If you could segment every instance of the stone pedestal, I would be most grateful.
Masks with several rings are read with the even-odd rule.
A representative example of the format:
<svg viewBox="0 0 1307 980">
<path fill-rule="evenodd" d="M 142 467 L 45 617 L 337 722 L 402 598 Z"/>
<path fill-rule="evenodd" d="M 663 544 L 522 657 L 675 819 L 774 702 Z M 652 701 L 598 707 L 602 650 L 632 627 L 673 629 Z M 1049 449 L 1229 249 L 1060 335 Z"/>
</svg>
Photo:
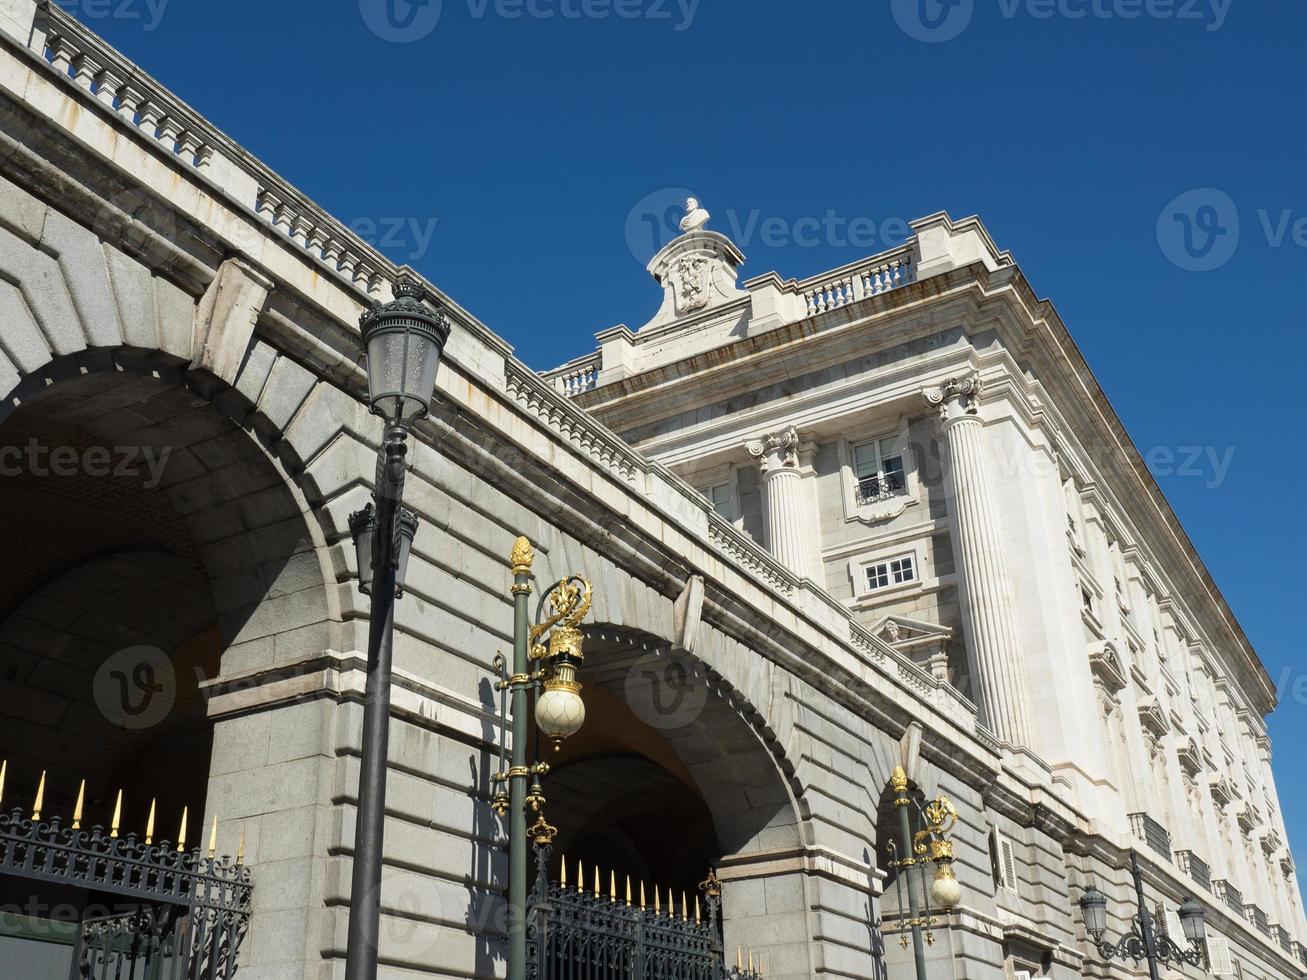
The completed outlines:
<svg viewBox="0 0 1307 980">
<path fill-rule="evenodd" d="M 1029 698 L 1015 614 L 1010 576 L 1003 550 L 1000 518 L 988 469 L 990 462 L 983 422 L 977 410 L 982 383 L 978 377 L 947 379 L 942 385 L 924 390 L 926 403 L 938 407 L 948 446 L 948 478 L 955 547 L 962 573 L 962 597 L 981 710 L 995 736 L 1014 746 L 1030 747 Z"/>
</svg>

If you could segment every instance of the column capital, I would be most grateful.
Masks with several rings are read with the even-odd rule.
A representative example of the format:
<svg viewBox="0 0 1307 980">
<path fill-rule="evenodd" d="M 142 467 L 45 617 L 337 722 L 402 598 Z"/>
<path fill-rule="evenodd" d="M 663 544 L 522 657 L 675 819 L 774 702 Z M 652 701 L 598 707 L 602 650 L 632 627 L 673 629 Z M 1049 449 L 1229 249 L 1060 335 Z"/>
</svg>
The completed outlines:
<svg viewBox="0 0 1307 980">
<path fill-rule="evenodd" d="M 951 377 L 946 379 L 938 386 L 928 387 L 923 390 L 923 396 L 928 405 L 939 408 L 941 421 L 947 423 L 978 416 L 980 398 L 983 386 L 982 380 L 978 374 L 962 377 Z"/>
<path fill-rule="evenodd" d="M 799 465 L 798 453 L 800 445 L 800 439 L 796 427 L 792 425 L 784 429 L 763 435 L 760 439 L 749 441 L 746 445 L 746 449 L 753 458 L 759 460 L 761 471 L 766 474 L 788 469 L 797 469 Z"/>
</svg>

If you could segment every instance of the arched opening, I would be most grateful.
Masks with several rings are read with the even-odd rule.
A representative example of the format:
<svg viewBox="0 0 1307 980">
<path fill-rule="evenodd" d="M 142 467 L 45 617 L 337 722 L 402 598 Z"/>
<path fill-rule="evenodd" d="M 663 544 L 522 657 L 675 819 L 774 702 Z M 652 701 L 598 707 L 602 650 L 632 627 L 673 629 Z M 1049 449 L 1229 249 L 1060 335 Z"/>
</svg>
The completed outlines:
<svg viewBox="0 0 1307 980">
<path fill-rule="evenodd" d="M 7 545 L 0 566 L 0 756 L 6 763 L 3 805 L 30 815 L 44 774 L 41 819 L 110 831 L 117 811 L 117 836 L 177 844 L 185 811 L 188 847 L 207 838 L 208 791 L 215 735 L 206 700 L 206 684 L 221 676 L 225 653 L 259 629 L 258 619 L 307 550 L 315 563 L 301 511 L 284 477 L 252 433 L 187 386 L 180 366 L 160 358 L 144 363 L 139 352 L 88 352 L 53 364 L 10 396 L 0 420 L 0 537 Z M 0 901 L 21 910 L 22 928 L 0 931 L 0 959 L 23 964 L 29 977 L 66 977 L 78 923 L 132 904 L 119 895 L 7 875 L 0 867 Z"/>
<path fill-rule="evenodd" d="M 806 935 L 795 918 L 786 919 L 793 936 L 766 914 L 769 901 L 788 911 L 804 907 L 804 887 L 798 861 L 801 839 L 797 809 L 773 752 L 749 718 L 753 711 L 724 680 L 694 658 L 672 652 L 666 643 L 636 631 L 601 624 L 588 627 L 582 678 L 587 712 L 585 727 L 549 759 L 553 769 L 544 781 L 546 819 L 558 828 L 549 878 L 559 882 L 565 860 L 567 884 L 576 887 L 578 870 L 584 869 L 583 888 L 624 902 L 629 878 L 633 905 L 644 895 L 646 908 L 662 907 L 692 917 L 701 884 L 715 868 L 722 878 L 722 946 L 733 951 L 739 945 L 779 962 L 806 957 Z"/>
</svg>

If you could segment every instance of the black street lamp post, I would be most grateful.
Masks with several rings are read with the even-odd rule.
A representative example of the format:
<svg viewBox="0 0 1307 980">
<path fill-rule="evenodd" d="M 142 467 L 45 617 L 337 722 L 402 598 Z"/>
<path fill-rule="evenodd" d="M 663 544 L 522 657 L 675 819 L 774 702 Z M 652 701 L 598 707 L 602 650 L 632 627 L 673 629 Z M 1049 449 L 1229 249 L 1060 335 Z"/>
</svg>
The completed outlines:
<svg viewBox="0 0 1307 980">
<path fill-rule="evenodd" d="M 350 517 L 350 529 L 356 548 L 360 591 L 371 597 L 367 673 L 346 960 L 346 980 L 375 980 L 377 974 L 393 633 L 395 600 L 402 594 L 409 555 L 418 524 L 415 514 L 401 507 L 409 430 L 414 421 L 427 416 L 434 391 L 436 370 L 451 328 L 446 314 L 424 304 L 425 290 L 412 279 L 401 278 L 396 287 L 394 302 L 375 305 L 359 319 L 365 345 L 371 410 L 386 422 L 375 480 L 374 502 Z"/>
<path fill-rule="evenodd" d="M 1137 910 L 1133 917 L 1131 931 L 1114 944 L 1106 939 L 1106 896 L 1091 884 L 1079 901 L 1087 931 L 1104 960 L 1130 959 L 1137 963 L 1147 959 L 1151 980 L 1159 980 L 1159 964 L 1169 966 L 1183 962 L 1197 967 L 1206 965 L 1203 947 L 1205 929 L 1203 908 L 1191 896 L 1179 907 L 1178 916 L 1189 948 L 1181 947 L 1174 937 L 1164 934 L 1158 935 L 1153 916 L 1147 907 L 1137 853 L 1131 849 L 1131 871 L 1136 894 Z"/>
</svg>

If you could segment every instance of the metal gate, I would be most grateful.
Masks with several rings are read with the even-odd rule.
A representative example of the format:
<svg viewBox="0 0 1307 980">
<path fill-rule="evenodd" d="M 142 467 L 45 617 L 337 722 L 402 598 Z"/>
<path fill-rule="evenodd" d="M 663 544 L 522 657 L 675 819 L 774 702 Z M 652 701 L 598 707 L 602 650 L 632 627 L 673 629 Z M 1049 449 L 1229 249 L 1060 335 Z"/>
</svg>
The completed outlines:
<svg viewBox="0 0 1307 980">
<path fill-rule="evenodd" d="M 682 894 L 678 912 L 674 896 L 670 895 L 665 910 L 657 899 L 650 909 L 642 898 L 635 902 L 628 882 L 622 895 L 611 877 L 606 892 L 598 871 L 590 891 L 581 880 L 574 886 L 549 880 L 547 871 L 552 851 L 552 835 L 537 835 L 534 842 L 537 876 L 528 914 L 527 976 L 533 980 L 755 980 L 762 976 L 762 965 L 750 953 L 747 967 L 741 953 L 735 967 L 726 967 L 720 929 L 721 889 L 714 873 L 700 887 L 703 903 L 696 894 L 692 912 L 689 897 Z"/>
<path fill-rule="evenodd" d="M 22 809 L 0 814 L 0 875 L 30 879 L 84 890 L 109 905 L 106 914 L 82 916 L 69 976 L 70 980 L 230 980 L 236 973 L 238 950 L 248 928 L 252 888 L 248 870 L 240 863 L 195 849 L 186 852 L 167 842 L 138 842 L 134 834 L 119 838 L 115 829 L 80 829 L 78 820 L 66 828 L 58 816 L 46 821 L 26 818 Z"/>
</svg>

